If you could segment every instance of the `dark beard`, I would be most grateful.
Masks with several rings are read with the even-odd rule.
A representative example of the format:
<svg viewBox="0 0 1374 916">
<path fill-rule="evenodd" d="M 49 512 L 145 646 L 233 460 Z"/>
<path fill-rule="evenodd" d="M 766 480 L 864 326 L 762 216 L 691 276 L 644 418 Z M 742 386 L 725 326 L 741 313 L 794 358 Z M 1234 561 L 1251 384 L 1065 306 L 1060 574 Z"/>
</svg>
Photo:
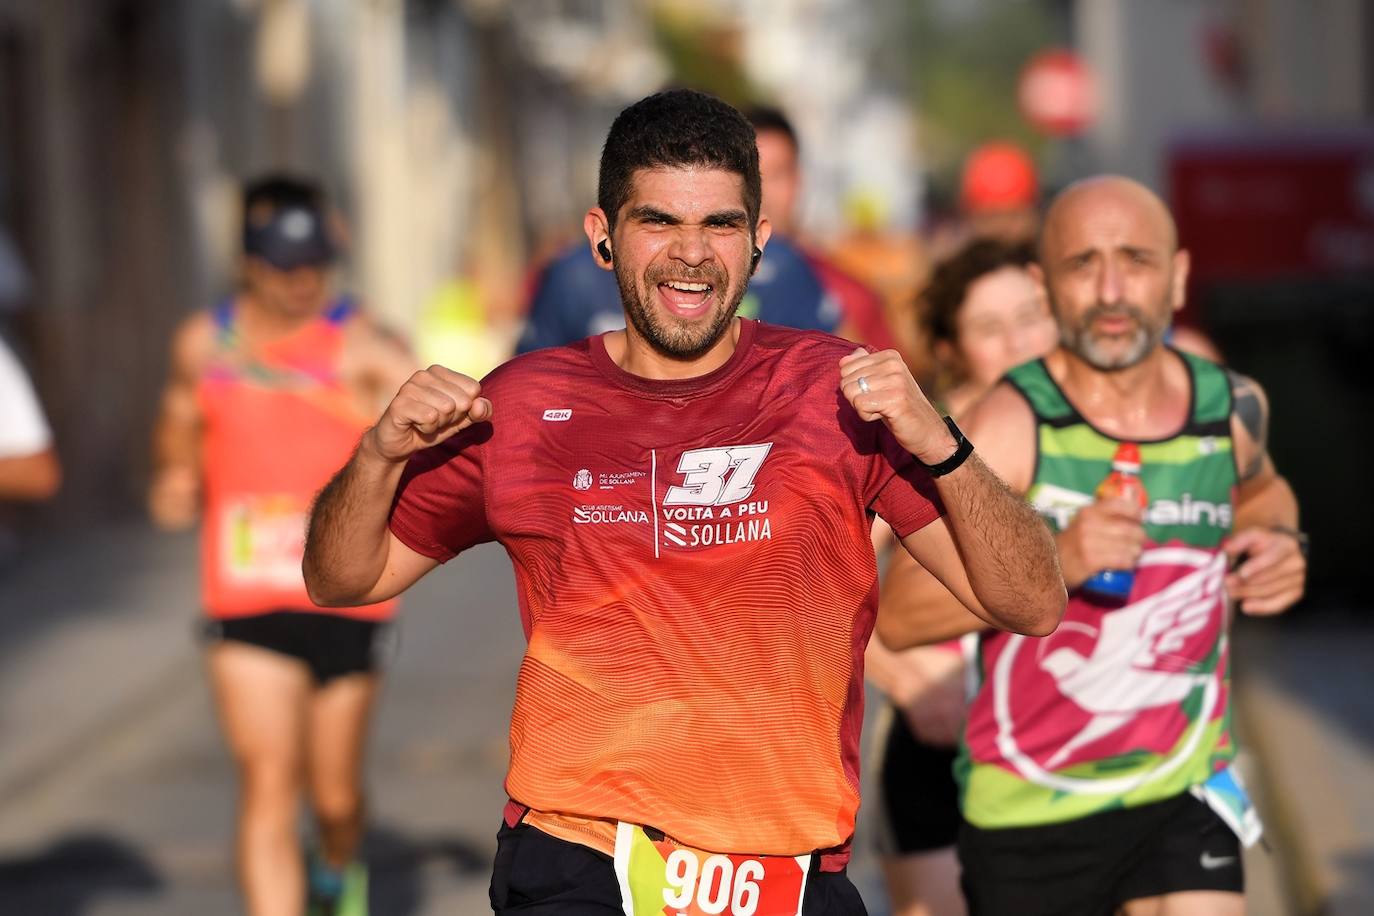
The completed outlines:
<svg viewBox="0 0 1374 916">
<path fill-rule="evenodd" d="M 623 276 L 618 266 L 614 273 L 628 320 L 657 353 L 673 359 L 688 362 L 701 357 L 719 342 L 728 329 L 738 309 L 747 288 L 747 282 L 743 283 L 726 308 L 718 313 L 714 321 L 701 332 L 668 327 L 660 320 L 656 311 L 647 307 L 641 298 L 634 277 Z M 720 295 L 723 277 L 719 274 L 703 273 L 700 277 L 693 277 L 691 271 L 679 271 L 676 276 L 693 281 L 710 283 L 713 295 Z M 653 274 L 645 278 L 652 293 L 659 281 Z"/>
</svg>

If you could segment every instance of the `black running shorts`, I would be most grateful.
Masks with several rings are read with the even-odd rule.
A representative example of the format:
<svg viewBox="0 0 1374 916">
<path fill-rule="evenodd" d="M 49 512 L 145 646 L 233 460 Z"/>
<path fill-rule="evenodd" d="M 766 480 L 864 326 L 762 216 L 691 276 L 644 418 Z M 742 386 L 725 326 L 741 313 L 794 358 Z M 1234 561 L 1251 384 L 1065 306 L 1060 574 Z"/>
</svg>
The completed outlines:
<svg viewBox="0 0 1374 916">
<path fill-rule="evenodd" d="M 964 824 L 959 833 L 959 855 L 963 870 L 962 883 L 971 916 L 1112 916 L 1126 901 L 1177 892 L 1207 890 L 1243 893 L 1243 869 L 1240 844 L 1234 832 L 1204 803 L 1187 792 L 1163 802 L 1101 813 L 1063 823 L 1029 827 L 987 830 Z"/>
<path fill-rule="evenodd" d="M 497 836 L 498 842 L 490 888 L 490 901 L 496 916 L 624 916 L 621 894 L 611 857 L 591 848 L 554 837 L 524 823 L 511 828 L 503 822 Z M 817 869 L 818 855 L 807 878 L 801 916 L 867 916 L 861 897 L 844 872 L 822 872 Z"/>
<path fill-rule="evenodd" d="M 378 670 L 390 624 L 354 619 L 331 614 L 283 610 L 242 617 L 205 620 L 202 633 L 207 642 L 232 641 L 258 646 L 303 662 L 309 669 L 316 684 L 321 686 L 333 679 L 355 673 L 366 673 Z"/>
<path fill-rule="evenodd" d="M 881 766 L 881 808 L 885 829 L 881 844 L 884 854 L 897 855 L 934 851 L 955 845 L 961 821 L 959 810 L 958 787 L 952 771 L 958 749 L 937 747 L 923 743 L 913 734 L 900 710 L 893 706 Z"/>
</svg>

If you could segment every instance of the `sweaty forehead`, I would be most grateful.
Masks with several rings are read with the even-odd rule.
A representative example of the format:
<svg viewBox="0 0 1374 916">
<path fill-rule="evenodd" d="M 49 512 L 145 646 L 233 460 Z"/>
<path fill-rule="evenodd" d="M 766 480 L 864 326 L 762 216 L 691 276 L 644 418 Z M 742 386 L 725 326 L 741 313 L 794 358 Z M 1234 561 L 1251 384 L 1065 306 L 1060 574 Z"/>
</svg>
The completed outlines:
<svg viewBox="0 0 1374 916">
<path fill-rule="evenodd" d="M 1177 246 L 1175 225 L 1166 205 L 1152 192 L 1135 182 L 1119 179 L 1084 183 L 1067 189 L 1053 203 L 1046 218 L 1042 241 L 1042 253 L 1051 258 L 1089 248 L 1110 248 L 1124 245 L 1173 252 Z"/>
<path fill-rule="evenodd" d="M 634 172 L 630 192 L 624 207 L 650 206 L 675 214 L 686 215 L 690 212 L 717 212 L 725 209 L 745 209 L 743 176 L 725 169 L 703 166 L 674 166 L 638 169 Z"/>
</svg>

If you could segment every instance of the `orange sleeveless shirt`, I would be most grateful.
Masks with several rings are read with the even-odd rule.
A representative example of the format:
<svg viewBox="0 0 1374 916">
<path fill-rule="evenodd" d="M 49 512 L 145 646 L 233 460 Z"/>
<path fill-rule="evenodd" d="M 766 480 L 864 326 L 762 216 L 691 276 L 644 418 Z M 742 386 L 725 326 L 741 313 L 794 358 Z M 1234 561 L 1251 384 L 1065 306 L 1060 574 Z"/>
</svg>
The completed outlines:
<svg viewBox="0 0 1374 916">
<path fill-rule="evenodd" d="M 235 302 L 225 301 L 214 312 L 217 335 L 214 353 L 197 384 L 197 397 L 204 425 L 203 446 L 205 513 L 202 535 L 202 601 L 209 617 L 228 618 L 284 610 L 326 613 L 366 620 L 383 620 L 394 615 L 396 601 L 355 608 L 321 608 L 309 600 L 301 571 L 306 520 L 313 497 L 348 460 L 362 432 L 371 424 L 339 376 L 344 324 L 353 311 L 352 302 L 342 298 L 324 314 L 285 337 L 250 349 L 235 331 Z"/>
</svg>

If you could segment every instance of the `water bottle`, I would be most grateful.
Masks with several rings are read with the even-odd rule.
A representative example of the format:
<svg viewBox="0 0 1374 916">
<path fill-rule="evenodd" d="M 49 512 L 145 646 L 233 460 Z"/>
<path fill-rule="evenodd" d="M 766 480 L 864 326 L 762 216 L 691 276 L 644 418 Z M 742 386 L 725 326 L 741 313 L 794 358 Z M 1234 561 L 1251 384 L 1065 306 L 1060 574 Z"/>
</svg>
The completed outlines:
<svg viewBox="0 0 1374 916">
<path fill-rule="evenodd" d="M 1101 482 L 1096 491 L 1096 500 L 1123 499 L 1135 502 L 1143 511 L 1148 505 L 1147 493 L 1140 479 L 1141 462 L 1138 445 L 1129 442 L 1119 444 L 1112 462 L 1112 472 Z M 1082 589 L 1104 603 L 1123 604 L 1128 598 L 1134 583 L 1134 570 L 1101 570 L 1083 583 Z"/>
</svg>

